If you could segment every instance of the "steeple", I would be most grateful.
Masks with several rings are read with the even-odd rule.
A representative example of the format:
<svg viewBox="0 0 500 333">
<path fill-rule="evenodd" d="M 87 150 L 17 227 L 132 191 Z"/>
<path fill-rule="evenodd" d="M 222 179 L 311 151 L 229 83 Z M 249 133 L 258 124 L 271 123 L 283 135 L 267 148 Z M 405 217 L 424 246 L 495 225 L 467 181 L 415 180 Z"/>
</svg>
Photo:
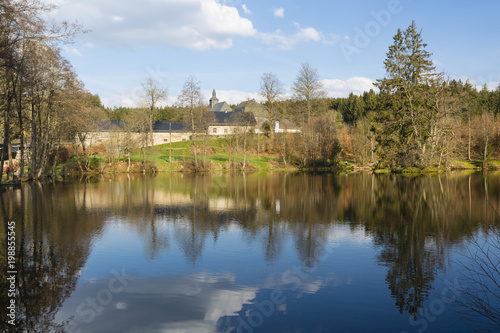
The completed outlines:
<svg viewBox="0 0 500 333">
<path fill-rule="evenodd" d="M 210 108 L 213 108 L 217 103 L 218 105 L 219 101 L 217 97 L 216 98 L 216 93 L 215 89 L 214 90 L 213 88 L 212 97 L 209 101 L 210 103 L 209 104 Z"/>
</svg>

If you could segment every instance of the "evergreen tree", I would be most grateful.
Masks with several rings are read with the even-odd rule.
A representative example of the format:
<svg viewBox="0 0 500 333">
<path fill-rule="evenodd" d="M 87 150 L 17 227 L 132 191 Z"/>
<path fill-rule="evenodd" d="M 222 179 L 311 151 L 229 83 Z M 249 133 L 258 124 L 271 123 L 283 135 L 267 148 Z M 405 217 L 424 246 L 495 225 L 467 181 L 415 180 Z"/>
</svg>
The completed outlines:
<svg viewBox="0 0 500 333">
<path fill-rule="evenodd" d="M 382 124 L 378 134 L 379 149 L 388 162 L 393 165 L 425 167 L 429 164 L 432 156 L 432 130 L 437 119 L 435 114 L 438 110 L 431 97 L 433 89 L 439 88 L 440 84 L 437 75 L 433 73 L 435 69 L 431 59 L 431 53 L 425 50 L 427 44 L 423 43 L 420 32 L 413 21 L 406 31 L 398 30 L 393 38 L 394 42 L 390 47 L 384 64 L 386 69 L 386 77 L 377 81 L 376 85 L 380 90 L 383 102 L 379 110 L 379 120 Z"/>
</svg>

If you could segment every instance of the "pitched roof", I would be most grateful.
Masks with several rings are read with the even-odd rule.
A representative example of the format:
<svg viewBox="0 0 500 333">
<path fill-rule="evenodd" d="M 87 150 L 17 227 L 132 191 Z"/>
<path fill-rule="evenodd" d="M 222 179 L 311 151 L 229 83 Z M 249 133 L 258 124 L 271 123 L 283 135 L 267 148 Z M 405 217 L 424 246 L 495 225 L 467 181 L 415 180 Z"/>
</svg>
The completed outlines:
<svg viewBox="0 0 500 333">
<path fill-rule="evenodd" d="M 249 100 L 243 102 L 236 106 L 233 110 L 233 112 L 240 111 L 245 112 L 249 112 L 253 113 L 256 117 L 267 117 L 268 115 L 267 110 L 265 106 L 259 103 L 254 100 Z"/>
<path fill-rule="evenodd" d="M 255 116 L 251 113 L 247 112 L 235 111 L 237 112 L 212 112 L 216 121 L 214 124 L 223 125 L 225 124 L 230 125 L 248 125 L 252 126 L 256 124 Z"/>
<path fill-rule="evenodd" d="M 229 103 L 225 102 L 226 101 L 218 103 L 212 107 L 212 111 L 218 112 L 231 111 L 232 111 L 232 109 L 228 104 Z"/>
<path fill-rule="evenodd" d="M 157 122 L 153 122 L 153 131 L 156 132 L 169 132 L 170 130 L 170 125 L 171 127 L 171 131 L 174 132 L 183 132 L 187 130 L 189 130 L 189 126 L 187 123 L 183 122 L 175 122 L 159 121 L 155 121 Z"/>
<path fill-rule="evenodd" d="M 238 111 L 234 112 L 223 112 L 211 111 L 210 120 L 208 121 L 215 125 L 230 125 L 235 126 L 239 125 L 252 126 L 258 124 L 252 112 L 247 112 Z M 157 121 L 153 123 L 153 132 L 185 132 L 190 131 L 190 124 L 185 122 L 177 122 Z M 96 121 L 92 123 L 92 131 L 100 132 L 121 131 L 127 130 L 127 121 L 107 120 L 105 121 Z"/>
<path fill-rule="evenodd" d="M 102 132 L 116 131 L 125 130 L 127 126 L 127 121 L 109 120 L 105 121 L 95 121 L 92 126 L 95 131 Z M 171 132 L 183 132 L 190 127 L 186 123 L 182 122 L 173 122 L 161 121 L 153 122 L 153 132 L 169 132 L 171 127 Z"/>
<path fill-rule="evenodd" d="M 92 129 L 96 131 L 110 131 L 123 129 L 125 126 L 126 122 L 117 120 L 107 120 L 103 121 L 93 121 L 92 124 Z"/>
</svg>

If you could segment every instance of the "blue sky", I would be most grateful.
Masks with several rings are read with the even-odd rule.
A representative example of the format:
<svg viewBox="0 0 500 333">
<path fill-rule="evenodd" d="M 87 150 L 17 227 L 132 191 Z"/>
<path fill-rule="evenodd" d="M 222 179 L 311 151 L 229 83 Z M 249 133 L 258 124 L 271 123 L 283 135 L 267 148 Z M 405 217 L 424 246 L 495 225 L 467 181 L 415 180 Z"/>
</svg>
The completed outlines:
<svg viewBox="0 0 500 333">
<path fill-rule="evenodd" d="M 207 101 L 215 87 L 219 99 L 235 104 L 250 98 L 259 99 L 258 93 L 262 74 L 270 72 L 278 76 L 288 94 L 301 64 L 307 62 L 318 70 L 326 91 L 332 97 L 344 97 L 351 92 L 360 93 L 372 87 L 372 82 L 385 76 L 383 64 L 387 51 L 398 28 L 405 29 L 415 20 L 439 71 L 444 71 L 453 78 L 469 79 L 474 85 L 482 86 L 485 82 L 493 90 L 500 82 L 500 1 L 486 0 L 471 1 L 403 0 L 356 0 L 346 1 L 311 0 L 307 1 L 287 0 L 51 0 L 60 6 L 51 15 L 54 20 L 76 20 L 92 31 L 77 37 L 74 44 L 64 46 L 63 54 L 72 64 L 88 90 L 99 95 L 106 106 L 132 106 L 139 101 L 141 81 L 151 75 L 169 90 L 168 104 L 174 104 L 189 74 L 197 77 Z"/>
</svg>

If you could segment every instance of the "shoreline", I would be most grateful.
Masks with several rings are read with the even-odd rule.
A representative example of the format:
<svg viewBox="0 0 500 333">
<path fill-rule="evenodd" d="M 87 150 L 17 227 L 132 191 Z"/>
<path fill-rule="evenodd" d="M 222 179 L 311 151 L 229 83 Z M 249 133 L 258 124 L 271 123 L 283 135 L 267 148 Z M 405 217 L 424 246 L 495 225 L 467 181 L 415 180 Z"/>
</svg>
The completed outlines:
<svg viewBox="0 0 500 333">
<path fill-rule="evenodd" d="M 306 168 L 270 161 L 266 162 L 265 167 L 258 167 L 248 162 L 244 169 L 241 162 L 217 162 L 209 161 L 204 168 L 194 169 L 191 161 L 166 163 L 169 167 L 167 168 L 163 165 L 159 166 L 152 163 L 148 163 L 144 166 L 142 162 L 135 161 L 131 162 L 129 170 L 128 162 L 116 161 L 113 163 L 106 163 L 97 170 L 77 171 L 73 169 L 67 170 L 67 164 L 62 164 L 57 167 L 56 175 L 49 175 L 39 178 L 39 180 L 54 179 L 62 179 L 80 177 L 87 177 L 121 175 L 136 175 L 138 174 L 149 175 L 168 173 L 205 174 L 216 173 L 279 173 L 319 173 L 342 174 L 366 173 L 381 174 L 389 174 L 407 176 L 424 176 L 449 174 L 462 172 L 473 173 L 495 172 L 500 170 L 499 161 L 493 161 L 487 170 L 469 163 L 470 167 L 465 167 L 464 164 L 456 164 L 446 169 L 442 168 L 428 169 L 406 168 L 399 168 L 395 170 L 385 169 L 374 169 L 369 166 L 360 166 L 354 163 L 349 163 L 346 165 L 344 161 L 338 162 L 336 166 L 320 167 L 310 167 Z M 28 178 L 9 180 L 5 180 L 5 174 L 0 186 L 20 186 L 21 184 L 35 181 L 36 180 Z"/>
</svg>

